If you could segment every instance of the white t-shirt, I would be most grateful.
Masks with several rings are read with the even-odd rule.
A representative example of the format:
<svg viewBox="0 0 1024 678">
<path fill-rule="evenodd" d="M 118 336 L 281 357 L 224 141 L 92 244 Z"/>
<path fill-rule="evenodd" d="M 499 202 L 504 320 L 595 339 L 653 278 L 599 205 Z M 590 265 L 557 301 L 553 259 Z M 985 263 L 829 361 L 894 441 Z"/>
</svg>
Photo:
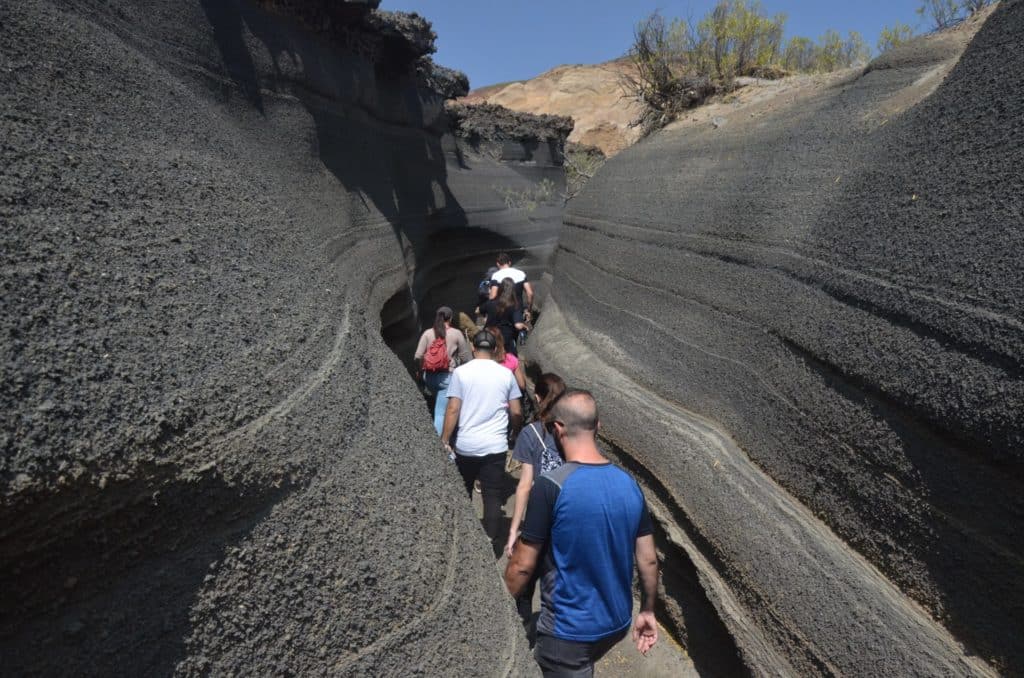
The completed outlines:
<svg viewBox="0 0 1024 678">
<path fill-rule="evenodd" d="M 503 452 L 508 449 L 507 432 L 509 417 L 508 402 L 522 397 L 512 372 L 493 360 L 477 358 L 453 370 L 448 390 L 448 398 L 460 398 L 461 402 L 456 452 L 464 456 L 482 456 Z"/>
<path fill-rule="evenodd" d="M 491 279 L 496 282 L 500 282 L 506 278 L 510 278 L 512 282 L 518 285 L 525 282 L 527 278 L 526 273 L 517 268 L 509 267 L 510 268 L 500 269 L 493 274 Z"/>
</svg>

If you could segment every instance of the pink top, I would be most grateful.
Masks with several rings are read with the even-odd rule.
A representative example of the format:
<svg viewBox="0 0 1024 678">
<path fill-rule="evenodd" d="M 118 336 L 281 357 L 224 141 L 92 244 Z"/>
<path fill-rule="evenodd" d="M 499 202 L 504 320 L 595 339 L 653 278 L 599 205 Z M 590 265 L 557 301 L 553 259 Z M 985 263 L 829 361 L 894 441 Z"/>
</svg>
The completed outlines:
<svg viewBox="0 0 1024 678">
<path fill-rule="evenodd" d="M 499 363 L 503 366 L 514 372 L 517 367 L 519 362 L 517 357 L 513 354 L 506 352 L 504 360 Z"/>
</svg>

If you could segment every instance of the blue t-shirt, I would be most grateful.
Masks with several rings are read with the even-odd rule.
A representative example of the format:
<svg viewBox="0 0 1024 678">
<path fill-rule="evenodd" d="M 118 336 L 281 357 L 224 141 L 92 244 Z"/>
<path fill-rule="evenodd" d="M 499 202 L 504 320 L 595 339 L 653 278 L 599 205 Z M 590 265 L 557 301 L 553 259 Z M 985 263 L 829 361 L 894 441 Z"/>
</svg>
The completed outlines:
<svg viewBox="0 0 1024 678">
<path fill-rule="evenodd" d="M 541 475 L 532 488 L 522 532 L 523 541 L 545 545 L 542 567 L 541 613 L 537 625 L 538 632 L 573 641 L 592 642 L 627 628 L 632 620 L 632 581 L 636 538 L 652 533 L 650 516 L 641 490 L 633 478 L 611 463 L 593 464 L 568 462 L 553 471 Z"/>
</svg>

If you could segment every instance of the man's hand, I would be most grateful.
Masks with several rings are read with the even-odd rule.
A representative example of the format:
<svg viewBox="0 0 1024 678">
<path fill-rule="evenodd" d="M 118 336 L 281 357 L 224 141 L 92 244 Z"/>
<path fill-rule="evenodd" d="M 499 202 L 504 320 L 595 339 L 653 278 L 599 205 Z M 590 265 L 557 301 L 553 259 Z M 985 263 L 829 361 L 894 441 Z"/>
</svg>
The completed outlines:
<svg viewBox="0 0 1024 678">
<path fill-rule="evenodd" d="M 449 397 L 446 409 L 444 421 L 441 434 L 441 440 L 447 452 L 451 453 L 449 441 L 454 433 L 461 411 L 461 398 Z"/>
<path fill-rule="evenodd" d="M 641 585 L 641 610 L 638 614 L 633 627 L 632 636 L 637 648 L 641 653 L 646 654 L 657 641 L 658 637 L 658 628 L 654 613 L 658 584 L 658 561 L 653 536 L 649 534 L 637 538 L 635 546 L 635 557 Z"/>
<path fill-rule="evenodd" d="M 646 612 L 642 611 L 638 613 L 632 629 L 632 636 L 637 648 L 642 654 L 646 655 L 651 648 L 655 645 L 658 639 L 658 626 L 653 612 Z"/>
</svg>

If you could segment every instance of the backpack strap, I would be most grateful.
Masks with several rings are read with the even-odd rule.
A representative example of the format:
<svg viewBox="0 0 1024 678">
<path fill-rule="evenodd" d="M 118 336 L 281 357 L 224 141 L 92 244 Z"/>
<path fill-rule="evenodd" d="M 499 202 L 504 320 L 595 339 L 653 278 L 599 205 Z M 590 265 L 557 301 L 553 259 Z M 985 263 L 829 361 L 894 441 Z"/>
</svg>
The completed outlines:
<svg viewBox="0 0 1024 678">
<path fill-rule="evenodd" d="M 543 423 L 541 422 L 536 422 L 529 427 L 533 430 L 538 439 L 540 443 L 542 448 L 546 447 L 543 437 L 540 433 L 539 430 Z"/>
</svg>

